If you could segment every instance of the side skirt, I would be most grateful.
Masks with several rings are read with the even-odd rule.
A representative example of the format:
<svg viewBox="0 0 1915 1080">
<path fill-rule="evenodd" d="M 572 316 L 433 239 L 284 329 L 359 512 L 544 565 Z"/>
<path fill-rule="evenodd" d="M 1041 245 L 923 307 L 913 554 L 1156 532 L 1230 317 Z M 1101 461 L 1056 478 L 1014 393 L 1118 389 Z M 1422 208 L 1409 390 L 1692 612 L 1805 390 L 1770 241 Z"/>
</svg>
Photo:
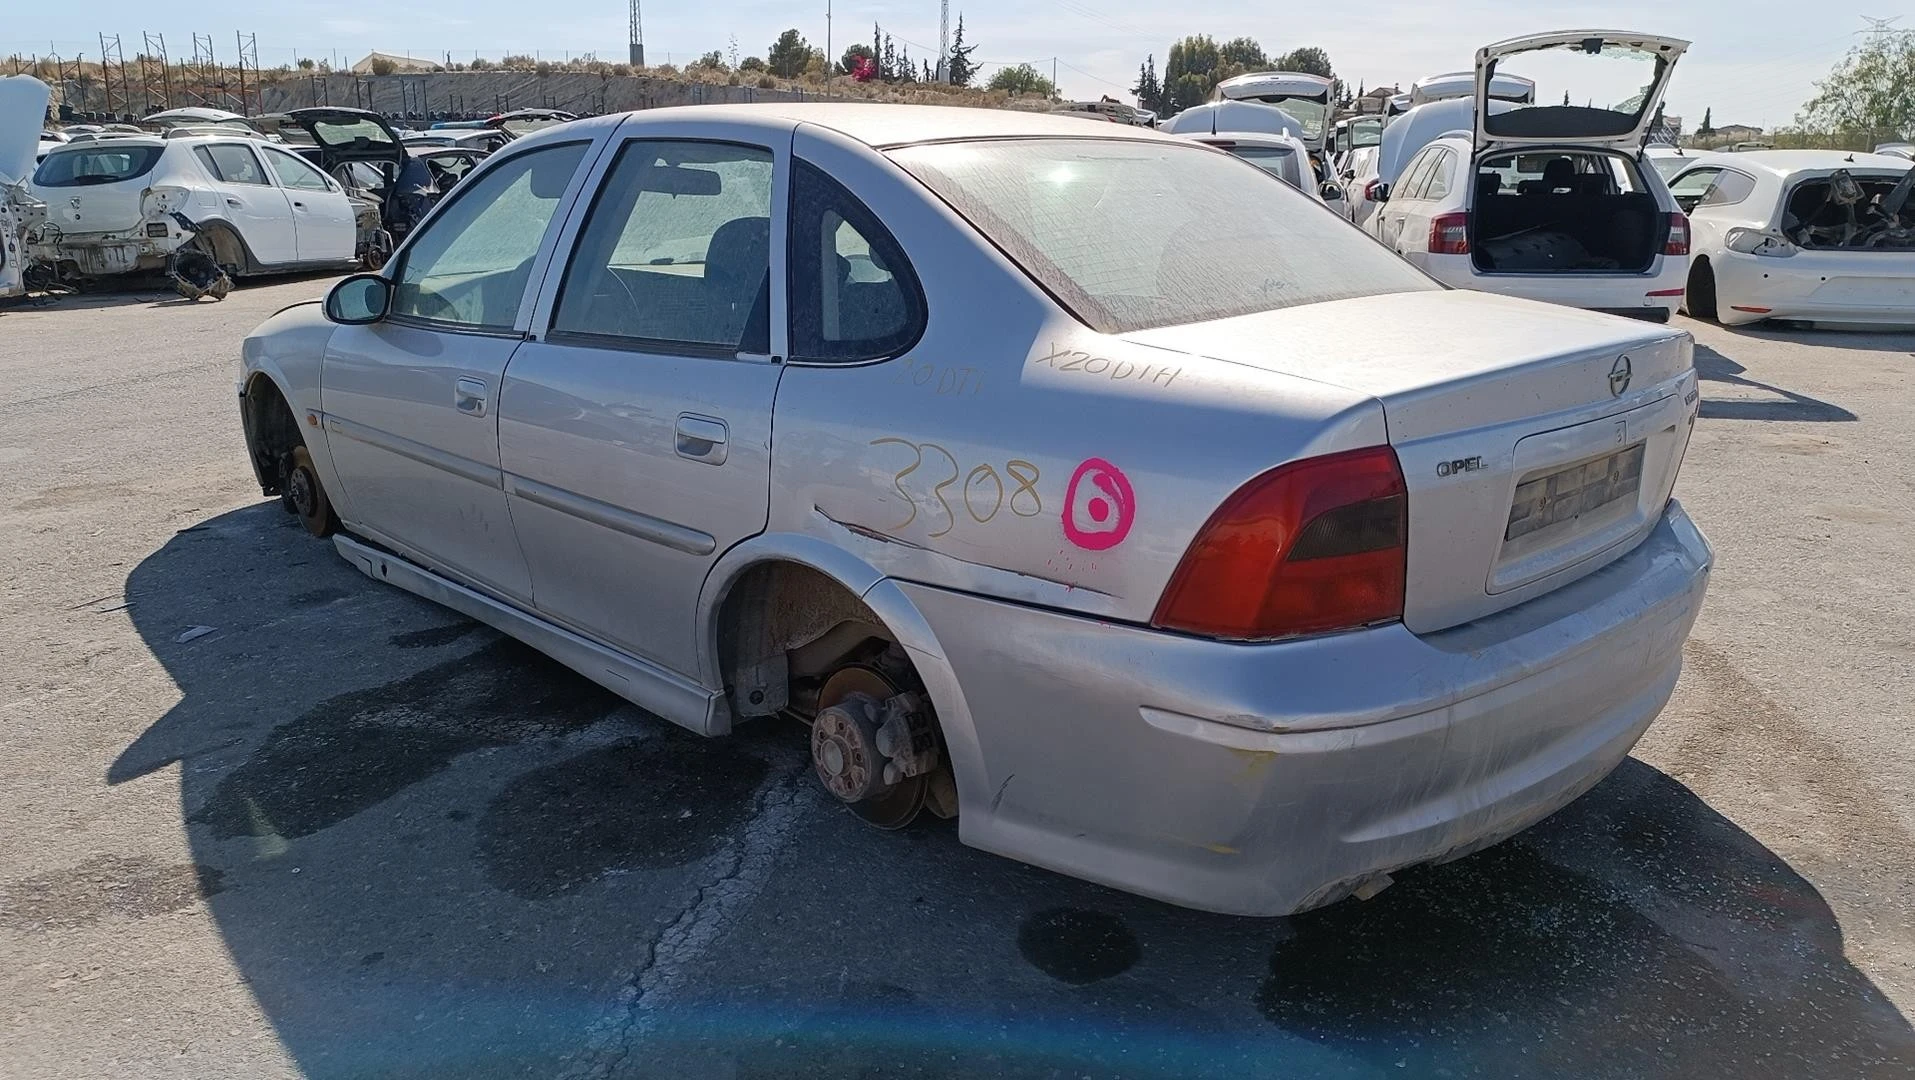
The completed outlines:
<svg viewBox="0 0 1915 1080">
<path fill-rule="evenodd" d="M 722 696 L 650 662 L 604 646 L 522 610 L 493 599 L 396 556 L 340 533 L 332 537 L 337 550 L 346 560 L 370 578 L 390 584 L 468 616 L 529 645 L 629 701 L 700 735 L 724 734 L 729 731 L 728 710 L 722 708 Z"/>
</svg>

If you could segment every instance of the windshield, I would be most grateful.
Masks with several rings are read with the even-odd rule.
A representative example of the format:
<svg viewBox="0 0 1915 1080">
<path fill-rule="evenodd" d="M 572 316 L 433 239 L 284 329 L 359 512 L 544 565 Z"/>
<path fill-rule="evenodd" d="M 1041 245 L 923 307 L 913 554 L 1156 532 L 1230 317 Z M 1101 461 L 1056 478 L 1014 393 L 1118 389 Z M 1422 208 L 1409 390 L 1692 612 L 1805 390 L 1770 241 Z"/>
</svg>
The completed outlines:
<svg viewBox="0 0 1915 1080">
<path fill-rule="evenodd" d="M 380 125 L 370 120 L 361 119 L 343 123 L 331 121 L 316 121 L 311 124 L 314 138 L 323 145 L 336 149 L 349 148 L 362 149 L 375 146 L 392 146 L 392 136 Z"/>
<path fill-rule="evenodd" d="M 63 187 L 97 185 L 135 179 L 151 171 L 163 152 L 163 147 L 143 144 L 105 143 L 73 149 L 73 144 L 47 155 L 34 174 L 32 183 L 44 187 Z"/>
<path fill-rule="evenodd" d="M 1693 163 L 1695 159 L 1683 156 L 1667 155 L 1654 155 L 1649 158 L 1649 162 L 1655 170 L 1665 181 L 1687 166 Z"/>
<path fill-rule="evenodd" d="M 1270 176 L 1202 146 L 1110 139 L 1048 139 L 923 145 L 894 151 L 892 158 L 943 198 L 1083 321 L 1106 334 L 1189 323 L 1357 296 L 1439 288 L 1433 282 L 1309 197 Z"/>
<path fill-rule="evenodd" d="M 1348 147 L 1355 150 L 1380 145 L 1384 124 L 1381 117 L 1355 120 L 1348 127 Z"/>
<path fill-rule="evenodd" d="M 1239 145 L 1227 148 L 1235 155 L 1282 179 L 1293 187 L 1301 187 L 1303 182 L 1296 154 L 1288 148 Z"/>
</svg>

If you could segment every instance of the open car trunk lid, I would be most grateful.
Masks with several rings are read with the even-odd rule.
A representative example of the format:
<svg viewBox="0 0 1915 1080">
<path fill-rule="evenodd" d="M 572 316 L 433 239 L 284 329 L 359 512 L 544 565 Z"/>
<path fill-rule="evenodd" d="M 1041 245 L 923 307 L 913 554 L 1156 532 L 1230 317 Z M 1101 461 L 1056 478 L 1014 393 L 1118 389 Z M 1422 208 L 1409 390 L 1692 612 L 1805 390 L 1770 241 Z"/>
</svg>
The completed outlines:
<svg viewBox="0 0 1915 1080">
<path fill-rule="evenodd" d="M 304 130 L 323 154 L 322 168 L 329 173 L 346 162 L 388 162 L 396 166 L 404 162 L 405 150 L 398 135 L 379 114 L 365 110 L 337 107 L 317 107 L 288 111 L 285 118 Z"/>
<path fill-rule="evenodd" d="M 1367 393 L 1380 402 L 1409 490 L 1408 586 L 1403 622 L 1412 632 L 1429 632 L 1469 621 L 1546 593 L 1592 572 L 1635 547 L 1654 528 L 1673 486 L 1699 401 L 1692 363 L 1693 341 L 1685 332 L 1484 293 L 1447 291 L 1356 298 L 1124 335 L 1127 340 L 1257 367 Z"/>
<path fill-rule="evenodd" d="M 1584 144 L 1632 151 L 1642 146 L 1676 62 L 1690 43 L 1679 39 L 1621 31 L 1569 30 L 1526 36 L 1486 45 L 1476 52 L 1474 146 L 1476 152 L 1529 144 Z M 1537 105 L 1501 112 L 1489 110 L 1501 68 L 1520 56 L 1548 60 L 1579 55 L 1590 59 L 1628 61 L 1641 68 L 1639 90 L 1612 106 Z"/>
<path fill-rule="evenodd" d="M 34 170 L 40 135 L 45 123 L 50 90 L 46 84 L 31 76 L 17 75 L 0 78 L 0 186 L 25 181 Z"/>
</svg>

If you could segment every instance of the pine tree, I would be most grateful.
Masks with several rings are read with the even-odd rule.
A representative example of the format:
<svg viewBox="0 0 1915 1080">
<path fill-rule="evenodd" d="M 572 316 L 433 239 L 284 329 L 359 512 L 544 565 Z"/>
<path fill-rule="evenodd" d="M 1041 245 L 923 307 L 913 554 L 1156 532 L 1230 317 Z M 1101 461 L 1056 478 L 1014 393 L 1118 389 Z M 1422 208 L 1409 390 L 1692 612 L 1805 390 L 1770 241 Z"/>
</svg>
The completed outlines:
<svg viewBox="0 0 1915 1080">
<path fill-rule="evenodd" d="M 879 79 L 889 80 L 890 71 L 883 61 L 883 36 L 880 26 L 874 20 L 871 55 L 877 63 Z"/>
<path fill-rule="evenodd" d="M 964 20 L 961 12 L 952 42 L 946 67 L 951 85 L 963 87 L 970 86 L 976 73 L 976 65 L 971 61 L 971 56 L 977 49 L 976 45 L 965 46 L 964 41 Z"/>
<path fill-rule="evenodd" d="M 1696 130 L 1696 134 L 1705 136 L 1713 134 L 1715 130 L 1712 121 L 1712 108 L 1705 108 L 1705 113 L 1700 125 Z"/>
<path fill-rule="evenodd" d="M 1162 89 L 1155 70 L 1153 53 L 1140 68 L 1139 80 L 1131 91 L 1138 99 L 1140 107 L 1148 111 L 1157 112 L 1161 110 Z"/>
<path fill-rule="evenodd" d="M 900 52 L 896 68 L 898 80 L 905 83 L 911 83 L 917 81 L 917 69 L 910 58 L 907 44 Z"/>
<path fill-rule="evenodd" d="M 900 77 L 899 57 L 896 51 L 892 37 L 887 32 L 883 39 L 883 46 L 880 54 L 880 75 L 886 82 L 894 81 Z"/>
</svg>

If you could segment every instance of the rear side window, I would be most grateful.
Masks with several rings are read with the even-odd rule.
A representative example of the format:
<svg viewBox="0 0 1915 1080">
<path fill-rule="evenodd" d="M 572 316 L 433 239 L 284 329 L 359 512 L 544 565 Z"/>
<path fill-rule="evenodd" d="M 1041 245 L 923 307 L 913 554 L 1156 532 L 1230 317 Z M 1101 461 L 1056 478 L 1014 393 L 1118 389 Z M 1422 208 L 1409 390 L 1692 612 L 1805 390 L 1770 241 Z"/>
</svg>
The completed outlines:
<svg viewBox="0 0 1915 1080">
<path fill-rule="evenodd" d="M 214 144 L 196 148 L 195 153 L 216 179 L 229 184 L 256 185 L 270 185 L 257 159 L 249 148 L 232 144 Z"/>
<path fill-rule="evenodd" d="M 891 157 L 957 210 L 1072 313 L 1093 328 L 1109 334 L 1196 322 L 1351 297 L 1439 289 L 1438 285 L 1315 200 L 1280 180 L 1198 145 L 1112 138 L 961 141 L 893 150 Z"/>
<path fill-rule="evenodd" d="M 66 187 L 96 185 L 135 179 L 151 171 L 160 159 L 164 148 L 159 146 L 115 144 L 106 142 L 96 146 L 52 152 L 41 162 L 32 179 L 33 184 L 48 187 Z"/>
<path fill-rule="evenodd" d="M 1731 205 L 1742 202 L 1753 192 L 1755 185 L 1754 179 L 1744 174 L 1725 170 L 1701 199 L 1699 205 L 1705 206 L 1722 205 Z"/>
<path fill-rule="evenodd" d="M 1421 199 L 1430 177 L 1439 150 L 1432 147 L 1421 151 L 1405 170 L 1404 178 L 1398 186 L 1399 193 L 1393 196 L 1399 201 Z"/>
<path fill-rule="evenodd" d="M 926 306 L 917 279 L 898 243 L 852 194 L 815 167 L 799 161 L 794 166 L 790 239 L 791 352 L 796 360 L 852 362 L 900 354 L 922 335 Z"/>
</svg>

